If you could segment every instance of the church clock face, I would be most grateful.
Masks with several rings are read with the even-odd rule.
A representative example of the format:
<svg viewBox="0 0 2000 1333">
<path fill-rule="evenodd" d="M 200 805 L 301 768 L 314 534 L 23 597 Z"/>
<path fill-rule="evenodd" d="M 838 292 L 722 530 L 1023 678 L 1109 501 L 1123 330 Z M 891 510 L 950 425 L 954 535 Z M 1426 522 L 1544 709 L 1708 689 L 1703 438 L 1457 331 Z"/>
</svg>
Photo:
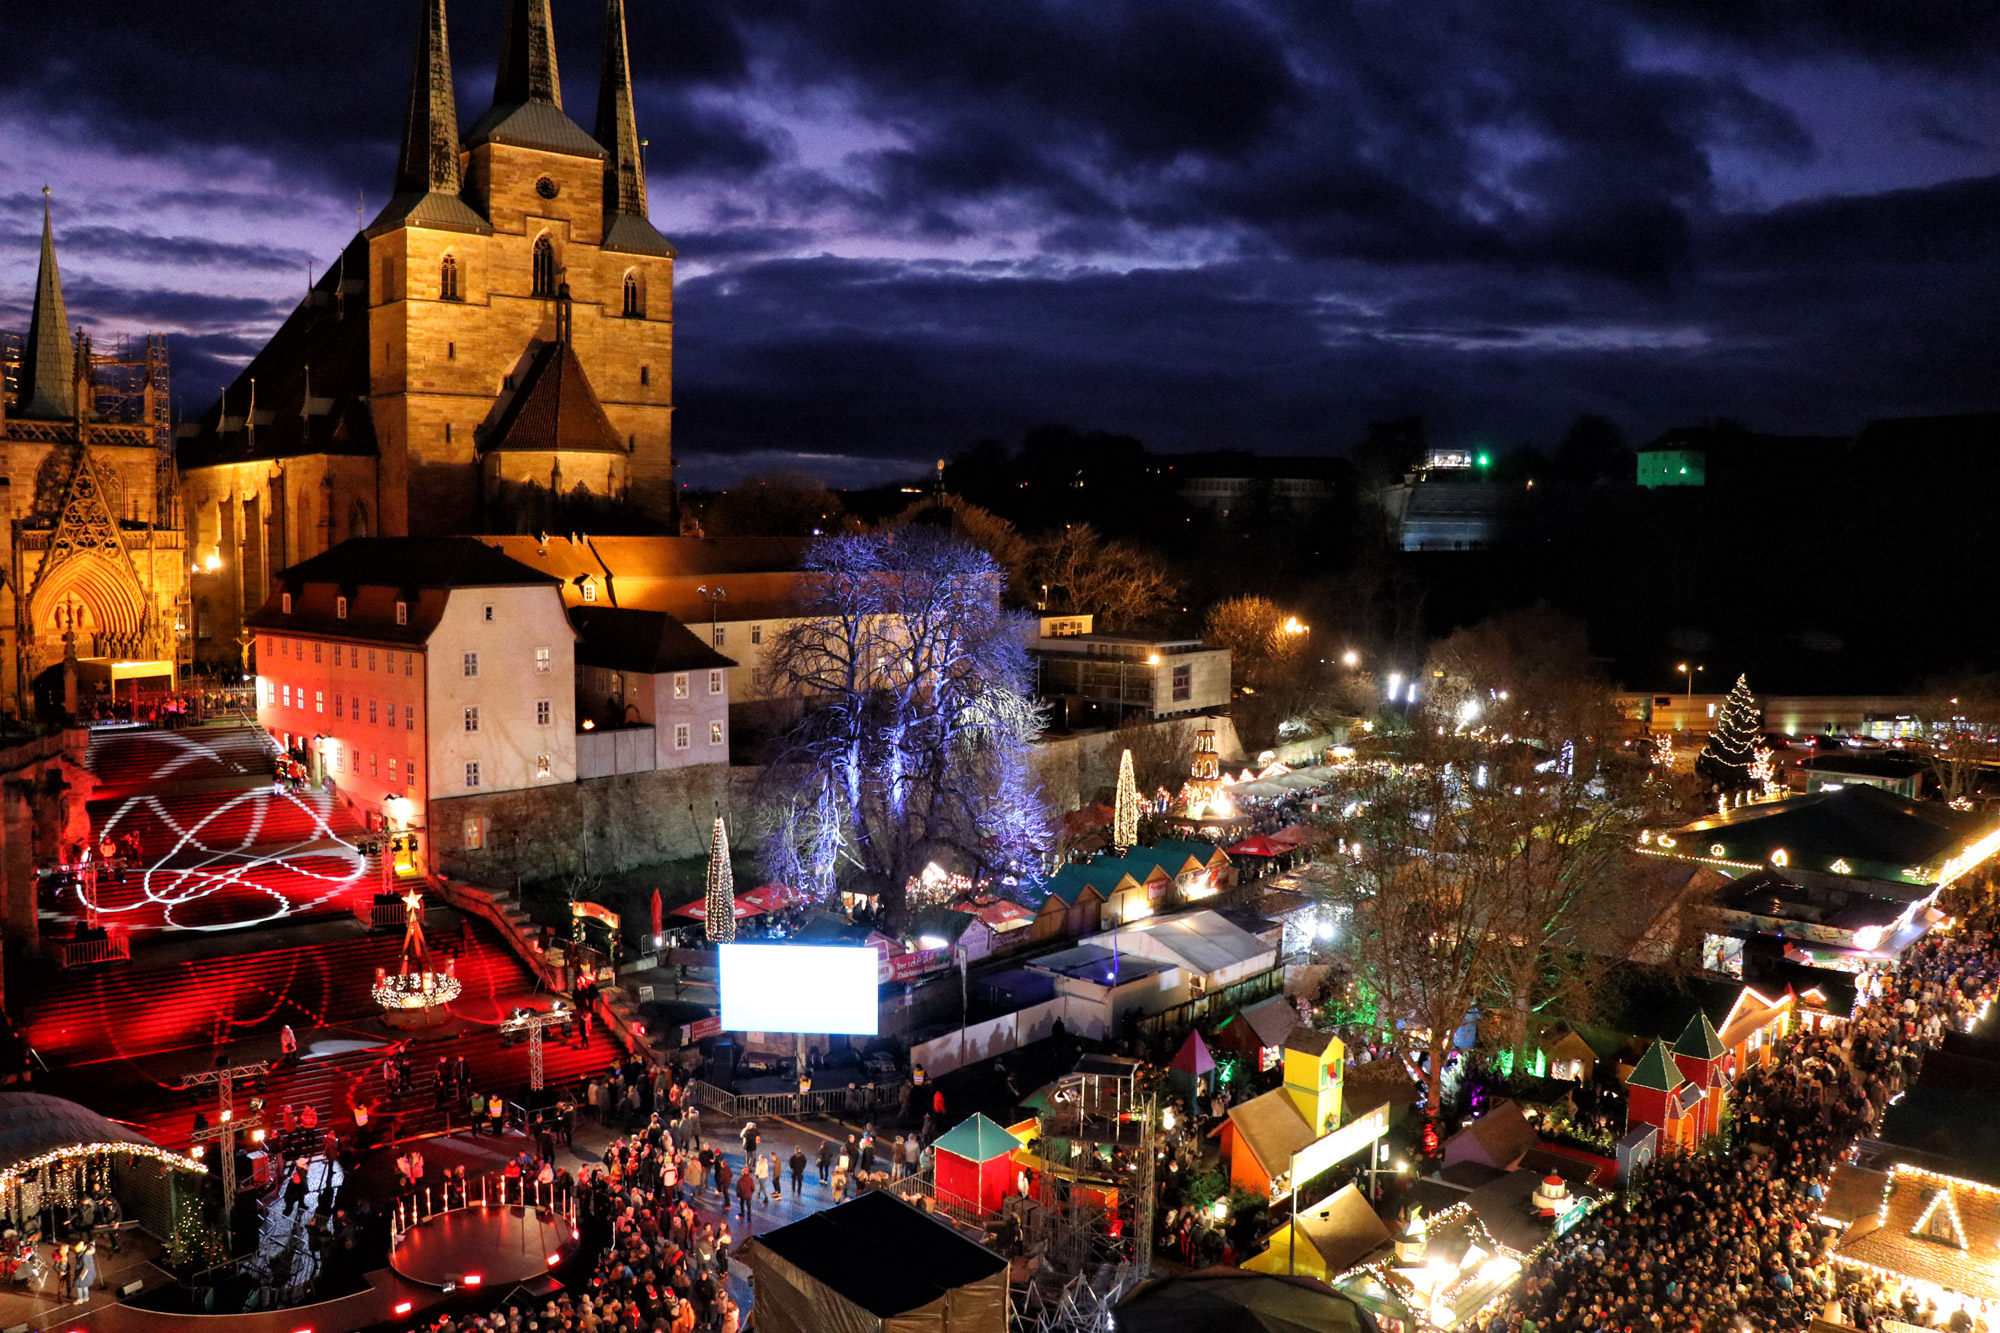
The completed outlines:
<svg viewBox="0 0 2000 1333">
<path fill-rule="evenodd" d="M 556 198 L 559 192 L 559 186 L 551 177 L 543 176 L 537 180 L 535 188 L 541 198 L 549 200 Z"/>
</svg>

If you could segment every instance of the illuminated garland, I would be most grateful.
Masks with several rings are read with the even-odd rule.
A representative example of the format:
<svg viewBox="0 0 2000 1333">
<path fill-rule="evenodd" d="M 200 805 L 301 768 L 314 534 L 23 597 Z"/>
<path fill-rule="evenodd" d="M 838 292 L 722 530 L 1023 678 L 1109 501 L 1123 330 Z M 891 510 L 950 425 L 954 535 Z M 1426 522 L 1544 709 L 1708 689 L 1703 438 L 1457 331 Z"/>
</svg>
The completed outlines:
<svg viewBox="0 0 2000 1333">
<path fill-rule="evenodd" d="M 717 943 L 731 943 L 737 938 L 733 886 L 733 874 L 724 819 L 718 815 L 714 822 L 706 884 L 705 923 L 707 939 Z"/>
<path fill-rule="evenodd" d="M 200 1161 L 198 1149 L 185 1155 L 152 1144 L 116 1141 L 103 1143 L 69 1145 L 0 1169 L 0 1186 L 11 1185 L 23 1175 L 91 1154 L 104 1153 L 117 1153 L 156 1161 L 164 1165 L 205 1174 L 208 1168 Z"/>
<path fill-rule="evenodd" d="M 1122 752 L 1116 788 L 1111 844 L 1115 852 L 1121 857 L 1137 844 L 1139 811 L 1132 751 L 1128 748 Z"/>
</svg>

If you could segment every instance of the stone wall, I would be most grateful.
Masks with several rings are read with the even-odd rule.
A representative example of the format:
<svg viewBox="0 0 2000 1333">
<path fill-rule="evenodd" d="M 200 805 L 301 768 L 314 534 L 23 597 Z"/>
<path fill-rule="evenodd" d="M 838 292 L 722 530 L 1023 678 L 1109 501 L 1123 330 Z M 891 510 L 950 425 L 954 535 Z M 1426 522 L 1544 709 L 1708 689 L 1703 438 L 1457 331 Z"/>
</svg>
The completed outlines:
<svg viewBox="0 0 2000 1333">
<path fill-rule="evenodd" d="M 741 851 L 755 847 L 760 829 L 750 801 L 761 769 L 712 764 L 616 775 L 530 789 L 433 799 L 428 805 L 434 870 L 474 883 L 506 888 L 516 883 L 577 872 L 608 873 L 651 862 L 699 856 L 708 853 L 713 819 L 719 814 L 728 818 L 732 844 Z M 467 848 L 467 824 L 482 819 L 484 848 Z"/>
</svg>

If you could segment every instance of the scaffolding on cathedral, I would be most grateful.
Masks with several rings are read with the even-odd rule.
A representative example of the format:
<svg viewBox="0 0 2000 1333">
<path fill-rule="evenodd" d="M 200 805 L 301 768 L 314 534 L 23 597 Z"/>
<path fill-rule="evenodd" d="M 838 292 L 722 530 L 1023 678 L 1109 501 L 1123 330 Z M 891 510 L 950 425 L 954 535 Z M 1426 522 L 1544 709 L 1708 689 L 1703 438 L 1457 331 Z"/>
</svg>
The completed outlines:
<svg viewBox="0 0 2000 1333">
<path fill-rule="evenodd" d="M 168 340 L 165 334 L 151 333 L 137 335 L 115 334 L 106 352 L 91 346 L 92 418 L 109 424 L 150 426 L 161 458 L 156 512 L 163 528 L 178 525 L 178 490 L 172 464 L 173 429 Z M 25 339 L 22 333 L 0 330 L 0 400 L 15 401 Z"/>
</svg>

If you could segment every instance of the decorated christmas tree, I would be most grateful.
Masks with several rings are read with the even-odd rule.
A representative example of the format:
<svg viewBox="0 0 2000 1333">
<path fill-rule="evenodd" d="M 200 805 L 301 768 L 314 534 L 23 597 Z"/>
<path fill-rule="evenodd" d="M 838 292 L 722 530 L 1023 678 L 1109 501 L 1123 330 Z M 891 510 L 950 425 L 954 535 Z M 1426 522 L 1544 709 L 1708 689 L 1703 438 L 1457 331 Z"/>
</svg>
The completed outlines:
<svg viewBox="0 0 2000 1333">
<path fill-rule="evenodd" d="M 705 925 L 707 937 L 711 942 L 724 943 L 733 942 L 736 937 L 736 923 L 734 909 L 733 872 L 724 819 L 719 816 L 715 819 L 707 876 Z"/>
<path fill-rule="evenodd" d="M 1132 752 L 1127 749 L 1122 752 L 1116 788 L 1111 840 L 1112 847 L 1121 857 L 1137 844 L 1139 806 Z"/>
<path fill-rule="evenodd" d="M 1740 676 L 1717 712 L 1715 726 L 1697 761 L 1697 772 L 1726 792 L 1743 790 L 1754 785 L 1752 772 L 1761 724 L 1761 716 L 1744 676 Z"/>
</svg>

